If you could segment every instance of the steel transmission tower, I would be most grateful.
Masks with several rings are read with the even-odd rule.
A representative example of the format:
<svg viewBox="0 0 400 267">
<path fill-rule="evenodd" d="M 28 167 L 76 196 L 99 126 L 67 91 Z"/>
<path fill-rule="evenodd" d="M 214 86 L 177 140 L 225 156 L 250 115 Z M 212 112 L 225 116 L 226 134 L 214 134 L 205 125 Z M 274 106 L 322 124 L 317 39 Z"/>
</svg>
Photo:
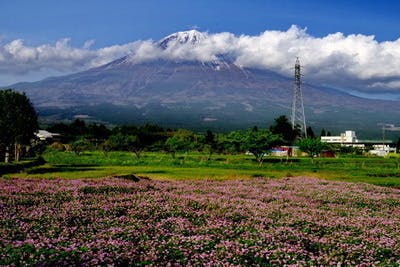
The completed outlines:
<svg viewBox="0 0 400 267">
<path fill-rule="evenodd" d="M 305 116 L 304 109 L 302 92 L 301 87 L 301 66 L 298 58 L 297 57 L 295 65 L 294 82 L 294 91 L 292 105 L 291 122 L 293 130 L 294 129 L 298 127 L 299 127 L 301 137 L 303 137 L 307 138 L 307 132 Z"/>
</svg>

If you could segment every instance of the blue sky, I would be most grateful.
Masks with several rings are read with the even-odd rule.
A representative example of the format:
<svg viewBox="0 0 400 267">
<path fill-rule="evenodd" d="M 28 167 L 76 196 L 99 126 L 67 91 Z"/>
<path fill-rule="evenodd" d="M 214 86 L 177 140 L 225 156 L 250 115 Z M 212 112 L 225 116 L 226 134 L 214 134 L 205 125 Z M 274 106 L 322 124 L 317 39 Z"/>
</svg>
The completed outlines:
<svg viewBox="0 0 400 267">
<path fill-rule="evenodd" d="M 0 33 L 3 42 L 14 39 L 24 39 L 27 43 L 32 45 L 53 41 L 66 37 L 71 38 L 73 44 L 78 45 L 89 39 L 96 40 L 95 47 L 100 47 L 142 39 L 158 39 L 170 33 L 195 27 L 202 31 L 217 32 L 227 31 L 237 34 L 257 34 L 266 30 L 286 30 L 293 24 L 307 28 L 308 33 L 315 36 L 323 36 L 330 33 L 341 32 L 345 34 L 358 33 L 376 36 L 377 40 L 394 40 L 400 36 L 400 1 L 370 1 L 350 0 L 322 1 L 258 0 L 211 0 L 185 1 L 181 0 L 161 1 L 148 0 L 136 1 L 121 0 L 117 1 L 93 0 L 1 0 Z"/>
<path fill-rule="evenodd" d="M 306 1 L 272 0 L 174 0 L 166 1 L 145 0 L 139 1 L 129 0 L 0 0 L 0 85 L 7 85 L 22 81 L 33 81 L 52 76 L 62 75 L 80 71 L 107 63 L 129 53 L 134 53 L 140 57 L 140 51 L 151 51 L 154 55 L 171 57 L 151 46 L 148 40 L 157 40 L 174 32 L 192 29 L 208 33 L 208 39 L 192 57 L 211 58 L 217 53 L 228 52 L 236 56 L 236 63 L 242 66 L 268 69 L 289 76 L 294 57 L 299 56 L 306 67 L 306 75 L 309 81 L 346 90 L 375 91 L 400 91 L 400 1 L 338 0 L 334 1 L 312 0 Z M 212 48 L 213 42 L 220 45 Z"/>
</svg>

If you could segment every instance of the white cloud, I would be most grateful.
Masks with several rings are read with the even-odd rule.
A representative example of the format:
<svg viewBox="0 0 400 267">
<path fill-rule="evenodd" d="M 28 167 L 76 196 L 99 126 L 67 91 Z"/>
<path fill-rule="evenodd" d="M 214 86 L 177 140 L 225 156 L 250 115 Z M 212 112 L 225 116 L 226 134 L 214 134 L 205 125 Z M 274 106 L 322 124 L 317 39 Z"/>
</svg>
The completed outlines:
<svg viewBox="0 0 400 267">
<path fill-rule="evenodd" d="M 315 37 L 307 34 L 306 29 L 302 29 L 295 26 L 285 31 L 267 31 L 255 36 L 244 35 L 236 36 L 230 33 L 220 33 L 214 34 L 202 33 L 205 37 L 195 46 L 188 44 L 174 44 L 162 51 L 155 43 L 142 43 L 132 56 L 132 62 L 138 62 L 158 58 L 181 59 L 208 61 L 215 60 L 219 54 L 227 54 L 234 59 L 236 64 L 241 66 L 274 70 L 284 75 L 291 76 L 292 70 L 296 57 L 300 57 L 304 73 L 307 81 L 311 81 L 339 86 L 347 86 L 361 90 L 374 88 L 387 89 L 400 89 L 400 84 L 386 81 L 395 78 L 400 78 L 400 39 L 394 41 L 378 42 L 375 37 L 358 34 L 354 34 L 346 36 L 341 33 L 336 33 L 321 37 Z"/>
<path fill-rule="evenodd" d="M 37 46 L 31 46 L 25 45 L 22 39 L 14 40 L 4 45 L 0 46 L 0 84 L 5 84 L 18 81 L 30 80 L 34 80 L 47 77 L 50 75 L 59 75 L 79 71 L 104 64 L 129 53 L 137 47 L 138 42 L 134 42 L 121 45 L 116 45 L 99 49 L 90 49 L 95 42 L 91 40 L 87 41 L 82 47 L 73 47 L 70 43 L 70 39 L 66 38 L 57 41 L 53 44 L 45 44 Z"/>
<path fill-rule="evenodd" d="M 397 89 L 400 88 L 400 80 L 393 80 L 395 81 L 381 82 L 377 82 L 373 83 L 368 87 L 377 88 L 393 89 Z"/>
<path fill-rule="evenodd" d="M 62 39 L 53 44 L 46 44 L 36 47 L 26 46 L 22 40 L 15 40 L 0 47 L 0 78 L 6 75 L 29 74 L 42 70 L 63 73 L 77 71 L 107 63 L 131 52 L 130 60 L 135 63 L 161 58 L 179 60 L 194 60 L 209 61 L 216 60 L 220 54 L 229 55 L 239 66 L 274 70 L 290 77 L 296 56 L 300 57 L 306 81 L 328 84 L 362 90 L 392 89 L 400 89 L 400 38 L 394 41 L 378 42 L 374 36 L 368 36 L 359 34 L 345 35 L 341 33 L 335 33 L 322 37 L 316 37 L 309 35 L 305 29 L 293 26 L 286 31 L 273 31 L 269 30 L 254 36 L 246 35 L 237 36 L 227 32 L 213 34 L 207 33 L 200 33 L 201 37 L 196 45 L 189 43 L 183 44 L 178 42 L 162 49 L 153 40 L 140 41 L 96 49 L 92 49 L 93 41 L 89 40 L 81 47 L 72 47 L 68 39 Z"/>
</svg>

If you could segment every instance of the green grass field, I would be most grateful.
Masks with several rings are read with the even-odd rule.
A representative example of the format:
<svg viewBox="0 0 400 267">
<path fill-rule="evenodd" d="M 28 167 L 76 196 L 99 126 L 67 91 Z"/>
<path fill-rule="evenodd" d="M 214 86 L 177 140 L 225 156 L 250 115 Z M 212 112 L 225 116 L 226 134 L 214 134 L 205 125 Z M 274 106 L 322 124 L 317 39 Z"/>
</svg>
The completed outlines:
<svg viewBox="0 0 400 267">
<path fill-rule="evenodd" d="M 310 158 L 287 158 L 266 157 L 262 165 L 258 164 L 251 155 L 213 155 L 209 161 L 206 155 L 199 153 L 178 154 L 174 160 L 170 155 L 159 152 L 145 152 L 138 160 L 132 153 L 124 152 L 112 152 L 106 153 L 98 151 L 85 152 L 80 155 L 70 152 L 61 152 L 53 150 L 48 150 L 42 155 L 47 163 L 44 165 L 28 168 L 24 172 L 7 174 L 3 177 L 50 178 L 93 178 L 134 174 L 155 179 L 214 179 L 218 180 L 227 179 L 243 179 L 255 177 L 269 177 L 274 178 L 296 176 L 307 176 L 327 179 L 358 182 L 364 182 L 383 186 L 400 187 L 400 158 L 359 157 L 318 158 L 312 163 Z"/>
</svg>

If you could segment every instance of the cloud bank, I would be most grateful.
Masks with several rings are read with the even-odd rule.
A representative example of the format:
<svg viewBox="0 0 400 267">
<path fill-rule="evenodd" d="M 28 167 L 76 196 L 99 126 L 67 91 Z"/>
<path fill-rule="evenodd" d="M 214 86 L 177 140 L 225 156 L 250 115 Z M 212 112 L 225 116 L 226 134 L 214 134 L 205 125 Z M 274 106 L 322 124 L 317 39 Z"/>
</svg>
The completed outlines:
<svg viewBox="0 0 400 267">
<path fill-rule="evenodd" d="M 34 47 L 25 45 L 22 39 L 14 40 L 4 45 L 0 46 L 0 85 L 4 85 L 11 82 L 42 79 L 52 75 L 60 75 L 80 71 L 105 64 L 115 59 L 123 56 L 136 49 L 141 42 L 134 42 L 121 45 L 115 45 L 98 49 L 91 49 L 93 41 L 88 41 L 81 47 L 73 47 L 70 43 L 70 39 L 67 38 L 59 40 L 53 44 L 46 44 Z"/>
<path fill-rule="evenodd" d="M 213 34 L 190 31 L 188 39 L 196 35 L 194 42 L 182 42 L 183 36 L 174 37 L 167 47 L 160 47 L 159 43 L 151 40 L 140 41 L 96 49 L 91 49 L 93 41 L 88 41 L 81 47 L 72 47 L 68 39 L 60 40 L 53 44 L 46 44 L 35 47 L 25 45 L 22 40 L 16 40 L 0 46 L 0 78 L 5 76 L 26 77 L 36 72 L 39 76 L 46 72 L 69 73 L 101 65 L 128 54 L 132 63 L 137 63 L 161 58 L 179 60 L 191 60 L 212 61 L 217 60 L 219 55 L 223 55 L 232 59 L 239 66 L 274 70 L 284 75 L 291 76 L 295 58 L 300 57 L 306 81 L 320 83 L 344 88 L 348 87 L 360 90 L 400 90 L 400 38 L 393 41 L 378 42 L 374 36 L 368 36 L 359 34 L 345 35 L 341 33 L 335 33 L 322 37 L 315 37 L 308 34 L 306 30 L 293 26 L 286 31 L 266 31 L 255 36 L 243 35 L 238 36 L 227 32 Z"/>
</svg>

